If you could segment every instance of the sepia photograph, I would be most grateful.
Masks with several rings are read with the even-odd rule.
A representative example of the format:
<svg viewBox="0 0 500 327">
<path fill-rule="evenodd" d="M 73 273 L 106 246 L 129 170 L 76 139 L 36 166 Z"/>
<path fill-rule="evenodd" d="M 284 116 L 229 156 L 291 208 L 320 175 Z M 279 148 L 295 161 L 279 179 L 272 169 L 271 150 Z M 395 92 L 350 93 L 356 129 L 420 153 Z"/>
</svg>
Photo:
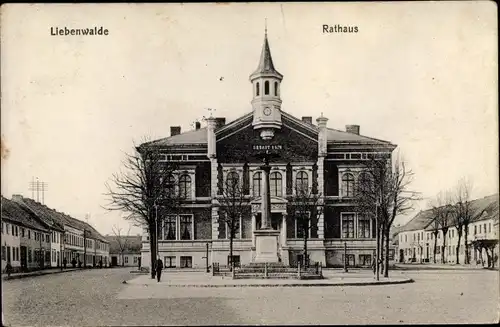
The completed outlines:
<svg viewBox="0 0 500 327">
<path fill-rule="evenodd" d="M 0 6 L 1 60 L 1 268 L 2 326 L 340 325 L 487 324 L 500 323 L 499 244 L 498 6 L 492 1 L 428 1 L 374 2 L 358 2 L 26 4 L 7 3 Z"/>
</svg>

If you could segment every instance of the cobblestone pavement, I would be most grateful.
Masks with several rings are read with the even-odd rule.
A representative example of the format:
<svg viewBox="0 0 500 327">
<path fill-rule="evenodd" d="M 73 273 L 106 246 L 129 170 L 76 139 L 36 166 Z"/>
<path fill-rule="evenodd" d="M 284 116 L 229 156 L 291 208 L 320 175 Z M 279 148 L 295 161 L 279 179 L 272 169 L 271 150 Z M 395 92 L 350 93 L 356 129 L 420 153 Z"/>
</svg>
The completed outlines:
<svg viewBox="0 0 500 327">
<path fill-rule="evenodd" d="M 485 270 L 469 271 L 408 271 L 403 273 L 414 279 L 416 283 L 399 285 L 353 287 L 243 288 L 176 288 L 158 285 L 138 285 L 122 284 L 123 280 L 135 279 L 137 275 L 129 273 L 130 269 L 89 270 L 3 282 L 3 305 L 6 323 L 12 326 L 55 325 L 85 326 L 106 325 L 193 325 L 240 324 L 347 324 L 486 323 L 498 322 L 499 305 L 498 272 Z"/>
</svg>

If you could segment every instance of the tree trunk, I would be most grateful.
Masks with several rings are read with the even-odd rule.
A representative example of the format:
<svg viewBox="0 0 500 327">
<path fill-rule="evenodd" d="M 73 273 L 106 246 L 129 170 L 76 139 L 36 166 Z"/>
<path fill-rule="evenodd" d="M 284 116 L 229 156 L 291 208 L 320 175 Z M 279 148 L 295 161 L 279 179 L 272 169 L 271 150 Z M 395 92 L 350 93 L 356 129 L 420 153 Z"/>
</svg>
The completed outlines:
<svg viewBox="0 0 500 327">
<path fill-rule="evenodd" d="M 385 239 L 386 241 L 385 232 L 385 224 L 382 224 L 380 232 L 381 233 L 380 242 L 380 251 L 379 258 L 380 266 L 380 270 L 382 274 L 385 274 L 384 257 L 385 253 L 384 249 Z"/>
<path fill-rule="evenodd" d="M 304 263 L 304 267 L 307 268 L 308 266 L 308 258 L 307 260 L 308 252 L 307 245 L 308 235 L 307 230 L 304 230 Z M 346 257 L 345 260 L 347 259 Z"/>
<path fill-rule="evenodd" d="M 380 272 L 379 267 L 380 246 L 380 241 L 379 243 L 380 237 L 380 229 L 377 223 L 376 226 L 376 247 L 375 266 L 376 276 L 376 280 L 379 281 Z"/>
<path fill-rule="evenodd" d="M 437 233 L 433 233 L 434 237 L 434 241 L 433 258 L 433 262 L 436 263 L 437 249 L 437 235 L 438 235 Z"/>
<path fill-rule="evenodd" d="M 231 228 L 230 233 L 230 243 L 229 256 L 230 254 L 229 261 L 229 267 L 230 271 L 232 271 L 233 263 L 233 238 L 234 240 L 233 233 L 233 228 Z"/>
<path fill-rule="evenodd" d="M 389 276 L 389 242 L 390 244 L 389 235 L 389 230 L 386 230 L 385 241 L 385 261 L 384 268 L 385 266 L 384 273 L 384 277 L 388 278 Z"/>
<path fill-rule="evenodd" d="M 458 241 L 456 249 L 456 264 L 459 264 L 460 263 L 459 256 L 460 244 L 462 233 L 460 230 L 458 233 Z"/>
<path fill-rule="evenodd" d="M 464 260 L 465 264 L 470 264 L 469 256 L 468 239 L 468 225 L 464 225 L 464 231 L 465 233 L 464 238 L 465 256 Z"/>
<path fill-rule="evenodd" d="M 157 254 L 156 253 L 156 241 L 154 233 L 151 233 L 150 231 L 150 241 L 151 265 L 150 264 L 151 270 L 150 268 L 151 278 L 154 279 L 155 279 L 155 267 L 156 261 L 155 259 Z"/>
<path fill-rule="evenodd" d="M 443 230 L 443 243 L 441 256 L 441 260 L 442 262 L 440 263 L 444 264 L 445 262 L 445 258 L 446 242 L 446 234 Z"/>
</svg>

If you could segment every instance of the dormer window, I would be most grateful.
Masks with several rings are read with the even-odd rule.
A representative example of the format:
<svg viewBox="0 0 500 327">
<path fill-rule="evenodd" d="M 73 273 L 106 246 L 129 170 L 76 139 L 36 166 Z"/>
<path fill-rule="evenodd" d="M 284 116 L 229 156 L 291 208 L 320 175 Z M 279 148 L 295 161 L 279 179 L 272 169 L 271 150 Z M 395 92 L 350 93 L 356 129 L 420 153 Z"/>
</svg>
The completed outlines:
<svg viewBox="0 0 500 327">
<path fill-rule="evenodd" d="M 265 95 L 269 95 L 269 81 L 265 81 L 264 88 L 264 93 Z"/>
<path fill-rule="evenodd" d="M 277 96 L 278 96 L 278 82 L 275 82 L 274 85 L 274 95 Z"/>
<path fill-rule="evenodd" d="M 259 96 L 260 94 L 260 84 L 258 81 L 256 84 L 256 96 Z"/>
</svg>

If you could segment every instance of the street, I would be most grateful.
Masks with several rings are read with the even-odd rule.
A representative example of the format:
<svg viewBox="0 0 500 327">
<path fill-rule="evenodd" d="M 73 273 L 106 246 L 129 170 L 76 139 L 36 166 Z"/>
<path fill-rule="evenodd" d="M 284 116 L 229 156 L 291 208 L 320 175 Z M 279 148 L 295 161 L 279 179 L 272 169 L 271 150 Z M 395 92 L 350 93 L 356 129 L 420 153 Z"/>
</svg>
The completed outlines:
<svg viewBox="0 0 500 327">
<path fill-rule="evenodd" d="M 332 287 L 204 288 L 133 285 L 121 282 L 139 277 L 130 273 L 131 268 L 78 271 L 2 282 L 4 319 L 9 326 L 78 325 L 194 325 L 243 324 L 354 324 L 489 323 L 498 322 L 499 305 L 498 271 L 476 270 L 404 271 L 405 275 L 415 279 L 414 283 L 401 285 Z M 403 274 L 400 270 L 391 274 Z M 169 278 L 167 273 L 162 278 Z"/>
</svg>

